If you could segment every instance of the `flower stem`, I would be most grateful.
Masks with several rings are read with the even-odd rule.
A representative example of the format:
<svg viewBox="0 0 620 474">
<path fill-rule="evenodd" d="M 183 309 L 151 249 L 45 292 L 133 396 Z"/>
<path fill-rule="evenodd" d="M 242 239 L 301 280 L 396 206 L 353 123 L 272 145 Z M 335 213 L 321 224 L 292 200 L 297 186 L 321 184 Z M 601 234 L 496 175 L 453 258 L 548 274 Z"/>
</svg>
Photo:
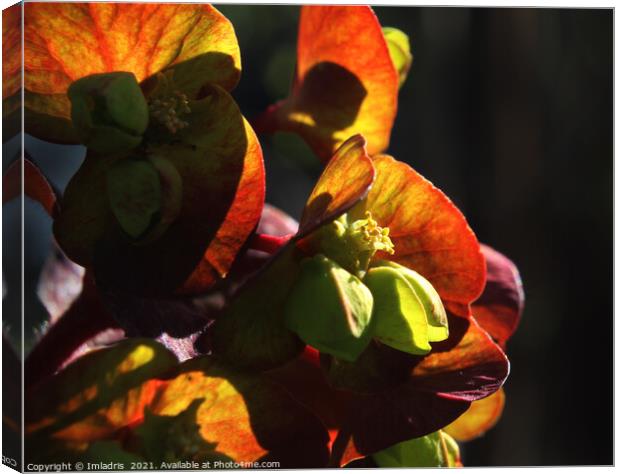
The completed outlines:
<svg viewBox="0 0 620 474">
<path fill-rule="evenodd" d="M 254 234 L 251 239 L 249 246 L 252 249 L 262 251 L 272 255 L 278 252 L 280 248 L 286 244 L 293 236 L 295 234 L 290 234 L 282 236 L 275 236 L 264 234 Z"/>
<path fill-rule="evenodd" d="M 82 292 L 65 313 L 50 327 L 25 360 L 24 374 L 25 378 L 24 383 L 27 389 L 37 384 L 57 371 L 81 345 L 107 329 L 119 328 L 118 324 L 104 307 L 93 279 L 88 272 L 84 276 Z"/>
</svg>

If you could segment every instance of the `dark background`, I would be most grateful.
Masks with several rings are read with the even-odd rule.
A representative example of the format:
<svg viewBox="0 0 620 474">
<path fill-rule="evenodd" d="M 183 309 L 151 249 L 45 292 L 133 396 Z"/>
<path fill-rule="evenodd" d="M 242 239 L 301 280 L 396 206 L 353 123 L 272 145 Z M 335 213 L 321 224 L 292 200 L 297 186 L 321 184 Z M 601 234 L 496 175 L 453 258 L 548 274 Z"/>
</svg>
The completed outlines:
<svg viewBox="0 0 620 474">
<path fill-rule="evenodd" d="M 506 384 L 507 403 L 501 422 L 485 436 L 463 446 L 464 461 L 467 466 L 612 464 L 613 230 L 613 107 L 612 10 L 418 8 L 379 7 L 374 8 L 383 26 L 395 26 L 409 34 L 415 59 L 409 78 L 400 91 L 399 110 L 388 153 L 408 163 L 442 189 L 462 210 L 480 240 L 510 256 L 521 270 L 527 304 L 520 327 L 507 347 L 513 368 Z M 241 82 L 233 93 L 247 118 L 255 117 L 265 106 L 286 95 L 294 66 L 298 6 L 220 5 L 219 9 L 234 22 L 242 52 L 243 72 Z M 288 136 L 261 137 L 267 169 L 268 201 L 298 217 L 320 168 L 305 146 Z M 49 247 L 50 221 L 38 207 L 26 204 L 26 247 L 27 337 L 40 323 L 42 314 L 34 297 L 37 273 Z M 26 149 L 61 188 L 79 164 L 83 151 L 78 147 L 51 147 L 27 137 Z M 4 225 L 14 223 L 18 209 L 5 206 Z M 12 245 L 5 235 L 5 266 L 19 257 L 6 252 Z M 12 146 L 5 146 L 4 163 Z M 7 277 L 9 289 L 16 284 Z"/>
</svg>

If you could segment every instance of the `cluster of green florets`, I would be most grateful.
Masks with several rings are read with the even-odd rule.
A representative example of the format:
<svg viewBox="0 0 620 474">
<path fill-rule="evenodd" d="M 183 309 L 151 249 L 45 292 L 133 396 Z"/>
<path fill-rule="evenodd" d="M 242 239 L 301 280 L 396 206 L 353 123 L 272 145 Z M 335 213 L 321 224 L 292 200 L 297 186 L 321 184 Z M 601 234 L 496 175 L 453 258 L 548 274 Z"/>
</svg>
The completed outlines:
<svg viewBox="0 0 620 474">
<path fill-rule="evenodd" d="M 374 252 L 383 251 L 394 255 L 394 245 L 389 236 L 389 228 L 379 226 L 377 222 L 373 219 L 370 211 L 366 211 L 365 218 L 353 222 L 348 229 L 349 236 L 353 239 L 357 246 L 366 251 Z"/>
<path fill-rule="evenodd" d="M 311 239 L 316 254 L 302 261 L 299 276 L 288 297 L 285 307 L 286 326 L 308 344 L 339 359 L 355 362 L 373 338 L 397 350 L 416 355 L 424 355 L 432 349 L 429 343 L 445 340 L 448 336 L 447 316 L 440 297 L 430 283 L 422 275 L 397 263 L 376 258 L 377 251 L 394 256 L 395 246 L 389 236 L 389 228 L 380 226 L 373 218 L 371 212 L 366 211 L 363 219 L 356 219 L 346 214 L 320 229 Z"/>
<path fill-rule="evenodd" d="M 152 118 L 160 124 L 166 127 L 173 134 L 189 125 L 187 121 L 182 120 L 181 117 L 191 112 L 188 99 L 186 95 L 178 91 L 174 91 L 171 96 L 167 97 L 154 99 L 149 105 L 149 111 Z"/>
<path fill-rule="evenodd" d="M 371 211 L 365 211 L 365 218 L 354 220 L 346 214 L 340 217 L 320 230 L 315 237 L 315 246 L 328 256 L 350 272 L 361 278 L 365 273 L 371 260 L 379 250 L 389 254 L 394 254 L 394 245 L 389 236 L 389 228 L 379 226 L 372 216 Z"/>
</svg>

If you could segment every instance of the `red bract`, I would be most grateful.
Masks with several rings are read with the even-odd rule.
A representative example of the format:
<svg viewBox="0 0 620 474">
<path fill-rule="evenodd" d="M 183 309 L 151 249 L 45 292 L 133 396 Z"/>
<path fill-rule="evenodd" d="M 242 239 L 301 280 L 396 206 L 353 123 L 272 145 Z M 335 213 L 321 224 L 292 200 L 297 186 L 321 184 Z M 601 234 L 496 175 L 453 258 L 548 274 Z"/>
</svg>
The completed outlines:
<svg viewBox="0 0 620 474">
<path fill-rule="evenodd" d="M 523 311 L 524 303 L 524 295 L 521 279 L 516 265 L 505 256 L 492 248 L 483 244 L 481 248 L 486 261 L 487 271 L 487 276 L 485 288 L 481 296 L 472 304 L 472 309 L 475 319 L 479 322 L 480 326 L 504 348 L 508 339 L 514 334 Z M 502 413 L 505 402 L 505 397 L 503 388 L 490 397 L 474 402 L 468 411 L 446 428 L 447 432 L 459 441 L 468 441 L 481 435 L 497 423 Z"/>
<path fill-rule="evenodd" d="M 486 245 L 480 245 L 486 260 L 487 276 L 485 289 L 478 299 L 474 302 L 472 310 L 477 320 L 484 329 L 503 347 L 516 330 L 524 308 L 524 294 L 521 279 L 517 268 L 513 262 L 504 255 Z"/>
<path fill-rule="evenodd" d="M 329 370 L 329 362 L 321 368 L 311 350 L 284 367 L 271 371 L 270 375 L 281 383 L 318 415 L 330 432 L 332 446 L 331 465 L 343 465 L 353 460 L 376 452 L 403 441 L 425 435 L 443 428 L 467 410 L 472 401 L 487 397 L 499 389 L 508 375 L 509 362 L 501 350 L 473 320 L 467 321 L 460 318 L 450 318 L 451 335 L 448 341 L 433 344 L 433 350 L 428 356 L 418 357 L 399 352 L 374 342 L 360 359 L 375 371 L 373 383 L 375 387 L 371 389 L 367 372 L 357 374 L 372 392 L 362 392 L 335 387 L 327 381 L 325 369 Z"/>
</svg>

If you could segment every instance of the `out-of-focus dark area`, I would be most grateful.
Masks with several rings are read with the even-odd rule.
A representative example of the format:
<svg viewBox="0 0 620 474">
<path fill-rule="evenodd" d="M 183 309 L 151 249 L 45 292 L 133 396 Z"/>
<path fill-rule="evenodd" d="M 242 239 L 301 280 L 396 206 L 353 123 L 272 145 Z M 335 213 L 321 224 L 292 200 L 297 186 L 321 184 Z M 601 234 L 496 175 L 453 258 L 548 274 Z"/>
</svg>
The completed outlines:
<svg viewBox="0 0 620 474">
<path fill-rule="evenodd" d="M 375 7 L 382 25 L 398 27 L 410 36 L 414 61 L 410 75 L 400 92 L 399 111 L 388 152 L 413 166 L 447 194 L 464 213 L 480 240 L 509 256 L 520 268 L 527 304 L 519 330 L 507 346 L 512 368 L 506 385 L 507 403 L 501 422 L 485 436 L 462 446 L 466 466 L 613 464 L 612 372 L 613 186 L 613 14 L 612 10 Z M 221 5 L 217 7 L 233 22 L 242 49 L 243 76 L 233 95 L 249 120 L 287 93 L 294 69 L 298 6 Z M 268 201 L 297 217 L 320 171 L 318 160 L 298 141 L 285 136 L 261 137 L 267 169 Z M 35 296 L 38 273 L 50 247 L 51 222 L 42 209 L 26 202 L 26 343 L 46 316 Z M 83 148 L 51 146 L 27 136 L 26 148 L 58 188 L 63 188 L 83 157 Z M 17 225 L 18 206 L 4 206 L 4 226 Z M 19 255 L 5 252 L 5 269 L 19 264 Z M 10 233 L 4 233 L 4 249 L 15 249 Z M 7 277 L 9 295 L 17 283 Z M 5 145 L 5 167 L 11 145 Z"/>
</svg>

